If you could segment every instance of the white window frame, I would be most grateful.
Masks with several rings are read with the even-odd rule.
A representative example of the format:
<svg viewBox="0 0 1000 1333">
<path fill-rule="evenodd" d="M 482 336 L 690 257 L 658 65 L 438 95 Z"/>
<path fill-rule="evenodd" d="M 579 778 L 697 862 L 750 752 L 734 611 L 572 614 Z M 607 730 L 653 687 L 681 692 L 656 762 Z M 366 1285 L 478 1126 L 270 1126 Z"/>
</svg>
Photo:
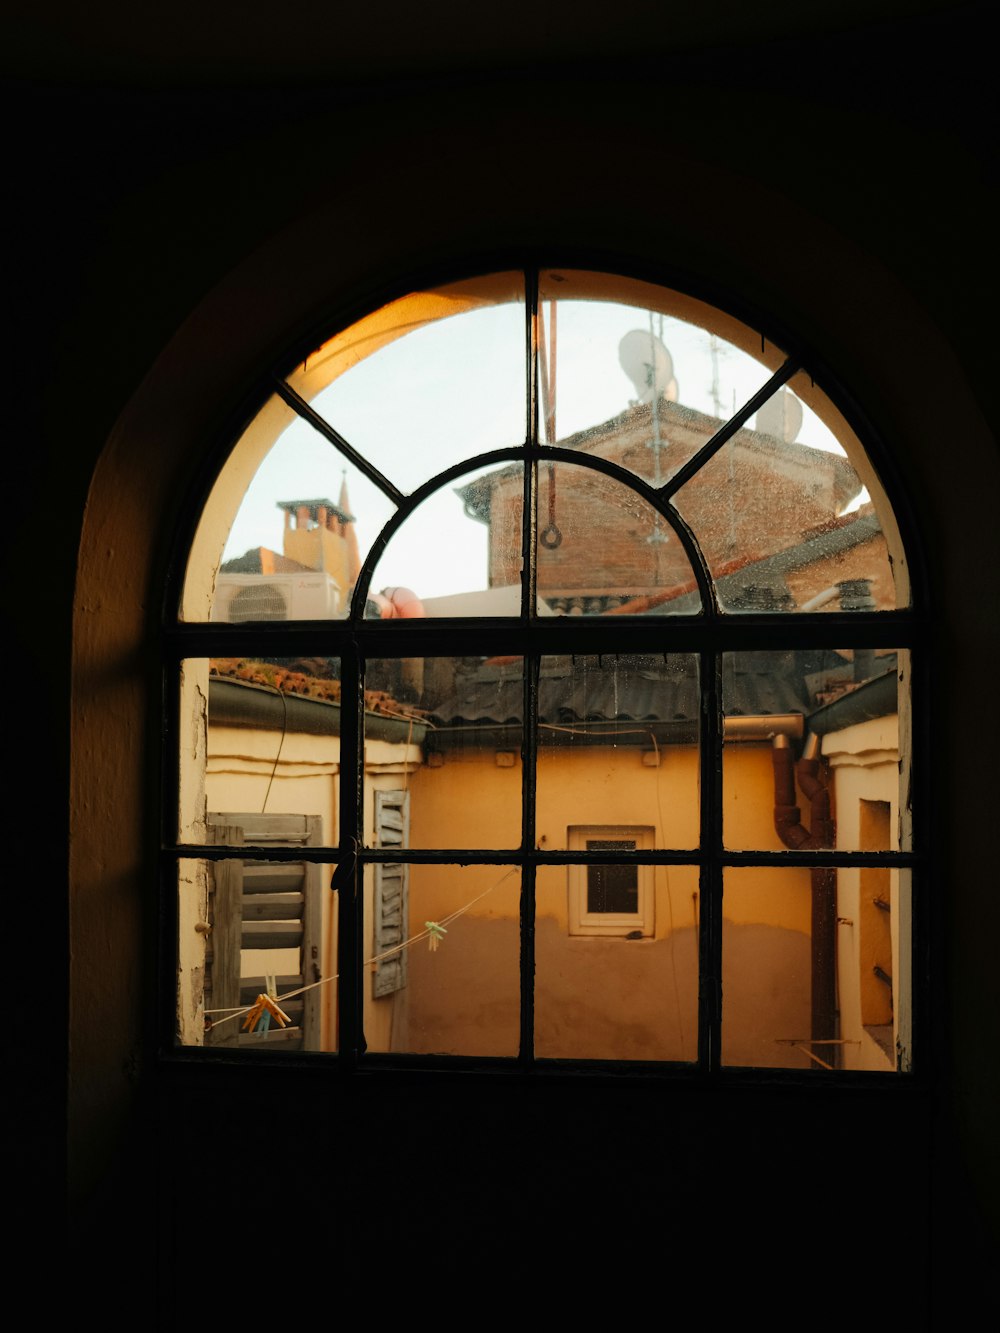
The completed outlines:
<svg viewBox="0 0 1000 1333">
<path fill-rule="evenodd" d="M 588 879 L 591 865 L 582 864 L 569 866 L 569 932 L 570 936 L 624 937 L 633 936 L 638 932 L 644 938 L 653 937 L 655 930 L 654 866 L 650 865 L 636 865 L 638 895 L 635 913 L 596 913 L 588 910 Z M 579 825 L 568 828 L 568 849 L 575 851 L 587 851 L 590 841 L 634 841 L 636 850 L 651 850 L 655 845 L 655 829 L 651 826 L 595 825 Z M 616 862 L 616 852 L 608 851 L 608 864 Z"/>
</svg>

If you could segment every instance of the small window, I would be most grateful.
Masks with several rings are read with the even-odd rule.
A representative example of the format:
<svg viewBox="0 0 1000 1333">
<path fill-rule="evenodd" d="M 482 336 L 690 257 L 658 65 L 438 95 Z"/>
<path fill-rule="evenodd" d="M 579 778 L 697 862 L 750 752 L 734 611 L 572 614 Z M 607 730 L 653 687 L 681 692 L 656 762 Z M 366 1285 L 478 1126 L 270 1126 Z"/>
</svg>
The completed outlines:
<svg viewBox="0 0 1000 1333">
<path fill-rule="evenodd" d="M 632 939 L 653 936 L 655 927 L 652 867 L 629 860 L 611 860 L 653 846 L 653 828 L 577 828 L 569 830 L 569 847 L 590 853 L 607 855 L 608 861 L 570 867 L 570 888 L 569 929 L 572 936 L 619 936 Z"/>
</svg>

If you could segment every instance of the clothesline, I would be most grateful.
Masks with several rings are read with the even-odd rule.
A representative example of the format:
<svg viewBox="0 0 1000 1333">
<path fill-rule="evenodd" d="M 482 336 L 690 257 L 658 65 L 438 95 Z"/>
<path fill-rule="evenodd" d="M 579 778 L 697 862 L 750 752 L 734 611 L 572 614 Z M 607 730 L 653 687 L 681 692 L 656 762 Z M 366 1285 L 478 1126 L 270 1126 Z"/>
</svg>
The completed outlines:
<svg viewBox="0 0 1000 1333">
<path fill-rule="evenodd" d="M 397 945 L 365 960 L 361 966 L 372 966 L 426 939 L 439 939 L 441 930 L 464 914 L 513 875 L 517 873 L 517 867 L 512 867 L 485 891 L 438 921 L 426 923 L 425 929 Z M 224 1023 L 244 1016 L 253 1009 L 254 1004 L 235 1008 L 205 1009 L 205 1016 L 220 1014 L 225 1016 L 211 1022 L 213 1030 Z M 308 991 L 335 981 L 340 977 L 338 973 L 322 978 L 315 982 L 287 992 L 274 998 L 279 1004 L 303 994 Z"/>
</svg>

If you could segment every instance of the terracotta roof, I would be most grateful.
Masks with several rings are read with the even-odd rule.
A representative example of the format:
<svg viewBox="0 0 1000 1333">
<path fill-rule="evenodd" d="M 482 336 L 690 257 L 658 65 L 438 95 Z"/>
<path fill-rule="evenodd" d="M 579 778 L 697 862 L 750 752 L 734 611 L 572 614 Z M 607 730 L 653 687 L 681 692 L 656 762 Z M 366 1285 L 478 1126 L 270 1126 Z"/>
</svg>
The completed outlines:
<svg viewBox="0 0 1000 1333">
<path fill-rule="evenodd" d="M 339 704 L 341 697 L 341 684 L 339 679 L 308 674 L 280 664 L 244 658 L 216 658 L 210 660 L 210 677 L 230 680 L 270 689 L 283 695 Z M 426 712 L 398 701 L 384 690 L 366 690 L 364 696 L 365 712 L 386 714 L 393 717 L 423 721 L 428 716 Z"/>
</svg>

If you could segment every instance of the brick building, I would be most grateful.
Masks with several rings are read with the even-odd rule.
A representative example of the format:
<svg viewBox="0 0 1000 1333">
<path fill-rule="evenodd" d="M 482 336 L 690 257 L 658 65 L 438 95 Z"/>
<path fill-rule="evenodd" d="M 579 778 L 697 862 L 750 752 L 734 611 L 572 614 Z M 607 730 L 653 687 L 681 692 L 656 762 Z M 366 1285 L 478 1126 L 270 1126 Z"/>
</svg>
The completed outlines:
<svg viewBox="0 0 1000 1333">
<path fill-rule="evenodd" d="M 875 606 L 883 610 L 896 605 L 885 539 L 872 501 L 861 502 L 862 482 L 846 456 L 744 427 L 678 493 L 675 504 L 681 518 L 696 534 L 727 609 L 797 608 L 835 584 L 865 581 Z M 561 461 L 540 469 L 538 593 L 553 610 L 566 614 L 627 613 L 631 610 L 691 611 L 695 584 L 691 564 L 675 530 L 639 494 L 603 473 Z M 559 447 L 610 461 L 648 482 L 671 477 L 708 442 L 723 422 L 663 397 L 656 405 L 638 403 L 611 420 L 558 441 Z M 518 582 L 522 477 L 517 467 L 490 473 L 461 489 L 467 513 L 489 525 L 489 586 L 502 587 Z"/>
</svg>

